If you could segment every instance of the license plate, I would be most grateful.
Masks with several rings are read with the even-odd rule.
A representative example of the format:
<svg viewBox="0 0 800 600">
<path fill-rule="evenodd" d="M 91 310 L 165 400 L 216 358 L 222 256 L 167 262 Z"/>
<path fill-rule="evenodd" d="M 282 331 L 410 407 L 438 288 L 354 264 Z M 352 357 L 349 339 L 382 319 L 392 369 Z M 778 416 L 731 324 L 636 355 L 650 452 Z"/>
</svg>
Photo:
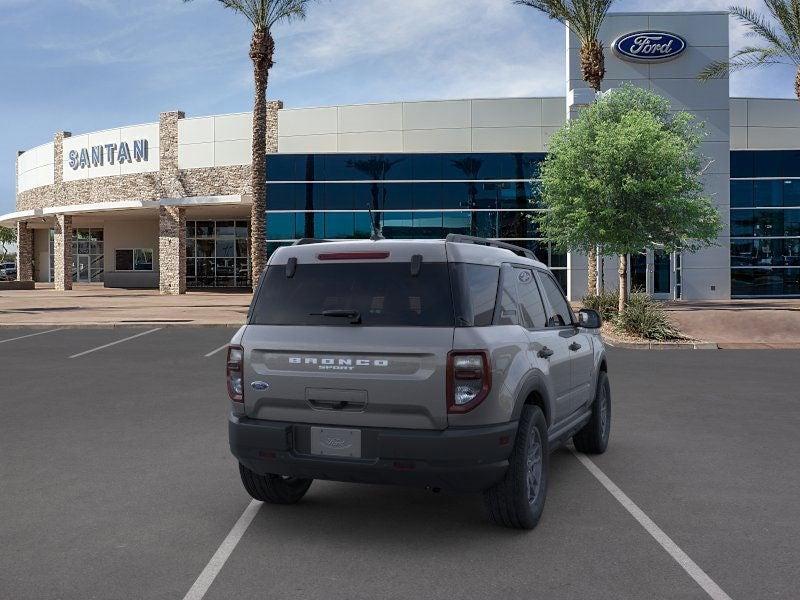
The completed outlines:
<svg viewBox="0 0 800 600">
<path fill-rule="evenodd" d="M 324 427 L 311 427 L 310 436 L 310 450 L 312 454 L 319 455 L 361 458 L 361 431 L 357 429 L 325 428 Z"/>
</svg>

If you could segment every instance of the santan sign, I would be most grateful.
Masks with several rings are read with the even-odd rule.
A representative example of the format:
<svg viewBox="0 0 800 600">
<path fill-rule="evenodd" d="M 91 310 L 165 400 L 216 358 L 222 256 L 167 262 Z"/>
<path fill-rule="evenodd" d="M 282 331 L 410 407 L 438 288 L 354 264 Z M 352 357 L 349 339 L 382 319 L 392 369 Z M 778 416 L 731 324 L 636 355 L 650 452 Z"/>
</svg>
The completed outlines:
<svg viewBox="0 0 800 600">
<path fill-rule="evenodd" d="M 149 158 L 148 140 L 144 139 L 134 140 L 130 143 L 123 141 L 118 144 L 112 143 L 84 148 L 77 150 L 71 150 L 68 155 L 68 164 L 74 170 L 102 166 L 106 163 L 110 165 L 137 162 L 147 162 Z"/>
<path fill-rule="evenodd" d="M 619 57 L 629 61 L 642 62 L 656 62 L 674 59 L 685 51 L 687 44 L 683 38 L 675 34 L 655 31 L 645 31 L 626 34 L 616 39 L 613 44 L 613 50 Z"/>
</svg>

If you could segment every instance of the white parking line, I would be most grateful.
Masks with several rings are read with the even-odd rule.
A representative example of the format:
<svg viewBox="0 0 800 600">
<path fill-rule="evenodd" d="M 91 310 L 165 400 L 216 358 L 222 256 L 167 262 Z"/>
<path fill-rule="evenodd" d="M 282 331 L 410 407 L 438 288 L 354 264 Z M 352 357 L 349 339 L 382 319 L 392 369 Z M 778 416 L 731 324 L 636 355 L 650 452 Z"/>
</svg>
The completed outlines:
<svg viewBox="0 0 800 600">
<path fill-rule="evenodd" d="M 261 507 L 263 502 L 252 500 L 237 521 L 185 596 L 183 600 L 201 600 L 204 596 L 237 545 Z"/>
<path fill-rule="evenodd" d="M 225 349 L 229 346 L 229 343 L 227 343 L 222 346 L 204 355 L 205 358 L 207 358 L 218 353 L 219 352 Z"/>
<path fill-rule="evenodd" d="M 0 344 L 37 336 L 62 330 L 64 328 L 60 328 L 56 329 L 50 330 L 34 333 L 4 340 L 0 340 Z"/>
<path fill-rule="evenodd" d="M 713 600 L 731 600 L 730 596 L 726 593 L 662 530 L 615 484 L 611 481 L 599 467 L 585 455 L 576 452 L 570 449 L 575 456 L 587 469 L 612 495 L 627 511 Z"/>
<path fill-rule="evenodd" d="M 69 356 L 70 359 L 72 359 L 86 355 L 127 341 L 161 330 L 163 328 L 156 328 L 147 331 L 112 342 L 92 349 Z"/>
</svg>

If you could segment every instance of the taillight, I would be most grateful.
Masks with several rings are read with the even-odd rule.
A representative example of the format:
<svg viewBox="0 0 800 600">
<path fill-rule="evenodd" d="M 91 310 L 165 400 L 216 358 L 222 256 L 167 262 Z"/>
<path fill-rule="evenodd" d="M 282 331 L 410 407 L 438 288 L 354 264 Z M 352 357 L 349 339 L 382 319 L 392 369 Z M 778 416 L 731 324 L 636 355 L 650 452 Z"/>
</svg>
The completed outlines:
<svg viewBox="0 0 800 600">
<path fill-rule="evenodd" d="M 448 413 L 465 413 L 473 409 L 487 397 L 491 387 L 491 372 L 488 353 L 483 350 L 472 350 L 468 351 L 451 351 L 448 355 L 447 390 Z"/>
<path fill-rule="evenodd" d="M 232 345 L 228 347 L 226 371 L 227 386 L 230 399 L 235 402 L 243 402 L 243 347 L 236 345 Z"/>
</svg>

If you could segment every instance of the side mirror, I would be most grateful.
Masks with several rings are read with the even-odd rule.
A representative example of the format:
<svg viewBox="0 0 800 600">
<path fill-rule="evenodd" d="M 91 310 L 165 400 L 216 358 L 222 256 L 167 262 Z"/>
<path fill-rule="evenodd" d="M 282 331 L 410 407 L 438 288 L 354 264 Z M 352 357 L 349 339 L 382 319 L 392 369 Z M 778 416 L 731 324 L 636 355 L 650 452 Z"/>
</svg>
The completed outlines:
<svg viewBox="0 0 800 600">
<path fill-rule="evenodd" d="M 578 323 L 580 327 L 591 329 L 600 329 L 602 325 L 602 319 L 600 315 L 597 311 L 589 309 L 581 309 L 578 313 Z"/>
</svg>

